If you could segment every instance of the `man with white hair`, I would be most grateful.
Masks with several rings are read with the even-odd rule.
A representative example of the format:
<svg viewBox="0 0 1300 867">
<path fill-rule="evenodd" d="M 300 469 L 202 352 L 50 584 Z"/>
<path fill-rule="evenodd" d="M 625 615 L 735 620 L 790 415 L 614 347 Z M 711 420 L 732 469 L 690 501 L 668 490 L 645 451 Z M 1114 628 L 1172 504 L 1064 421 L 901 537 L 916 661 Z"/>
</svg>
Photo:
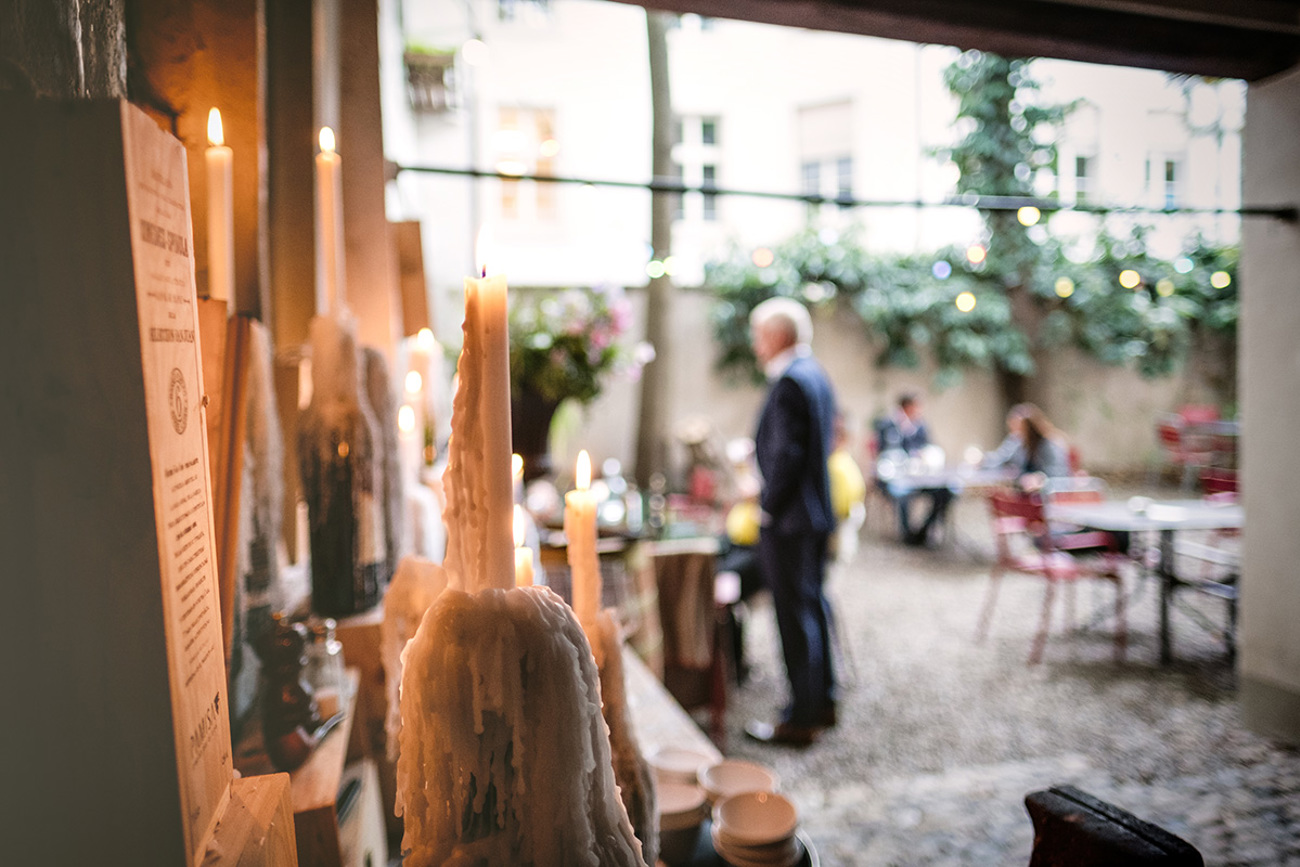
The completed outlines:
<svg viewBox="0 0 1300 867">
<path fill-rule="evenodd" d="M 823 592 L 828 540 L 835 527 L 827 468 L 836 410 L 834 394 L 827 375 L 811 354 L 812 322 L 804 306 L 791 298 L 775 297 L 756 306 L 750 317 L 752 348 L 771 385 L 755 434 L 755 456 L 762 479 L 759 560 L 765 582 L 772 592 L 791 700 L 776 723 L 750 722 L 746 733 L 759 741 L 808 746 L 823 729 L 836 723 L 829 606 Z"/>
</svg>

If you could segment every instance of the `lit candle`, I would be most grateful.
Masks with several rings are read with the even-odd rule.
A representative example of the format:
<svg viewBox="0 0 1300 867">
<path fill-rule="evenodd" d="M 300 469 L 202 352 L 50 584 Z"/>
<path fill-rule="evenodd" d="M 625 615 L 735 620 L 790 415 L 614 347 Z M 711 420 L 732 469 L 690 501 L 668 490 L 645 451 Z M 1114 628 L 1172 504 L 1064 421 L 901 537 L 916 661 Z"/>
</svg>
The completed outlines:
<svg viewBox="0 0 1300 867">
<path fill-rule="evenodd" d="M 417 411 L 410 403 L 401 405 L 398 412 L 398 424 L 402 470 L 403 474 L 409 479 L 415 476 L 418 469 L 419 453 L 422 448 L 421 437 L 417 428 Z"/>
<path fill-rule="evenodd" d="M 316 171 L 317 241 L 316 245 L 317 267 L 316 300 L 318 314 L 324 315 L 343 303 L 342 281 L 343 277 L 343 234 L 342 211 L 341 158 L 335 150 L 336 145 L 334 133 L 329 127 L 322 127 L 319 136 L 320 151 L 316 158 Z"/>
<path fill-rule="evenodd" d="M 233 190 L 232 166 L 233 156 L 231 148 L 224 145 L 224 134 L 219 110 L 214 107 L 210 110 L 207 131 L 210 146 L 205 151 L 208 203 L 208 218 L 207 223 L 209 294 L 212 299 L 226 301 L 229 314 L 234 312 Z"/>
<path fill-rule="evenodd" d="M 533 553 L 531 548 L 526 545 L 526 521 L 524 511 L 521 505 L 515 504 L 514 511 L 513 530 L 515 546 L 515 586 L 520 587 L 531 586 L 534 582 Z"/>
<path fill-rule="evenodd" d="M 513 507 L 511 472 L 511 427 L 506 285 L 504 277 L 495 275 L 465 279 L 464 341 L 458 368 L 459 383 L 454 401 L 452 434 L 444 487 L 449 496 L 447 568 L 460 588 L 472 592 L 487 589 L 508 589 L 514 586 L 512 523 Z"/>
<path fill-rule="evenodd" d="M 418 432 L 419 448 L 417 469 L 424 465 L 424 435 L 430 414 L 431 403 L 430 392 L 431 387 L 430 368 L 431 350 L 435 342 L 431 330 L 423 327 L 411 343 L 410 359 L 405 380 L 405 388 L 407 399 L 415 409 L 415 425 Z"/>
<path fill-rule="evenodd" d="M 567 559 L 570 569 L 573 608 L 580 623 L 590 638 L 594 633 L 601 597 L 601 585 L 599 561 L 596 548 L 597 528 L 595 497 L 589 489 L 591 474 L 590 458 L 584 449 L 578 456 L 575 475 L 576 489 L 567 493 L 565 498 L 564 530 L 567 543 Z"/>
</svg>

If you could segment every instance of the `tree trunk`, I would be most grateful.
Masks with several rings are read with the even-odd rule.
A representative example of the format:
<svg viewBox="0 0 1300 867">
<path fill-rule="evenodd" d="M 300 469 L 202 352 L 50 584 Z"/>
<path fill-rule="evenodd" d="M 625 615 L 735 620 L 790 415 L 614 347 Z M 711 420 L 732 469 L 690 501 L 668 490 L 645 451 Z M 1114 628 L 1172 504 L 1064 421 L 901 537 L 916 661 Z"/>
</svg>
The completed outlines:
<svg viewBox="0 0 1300 867">
<path fill-rule="evenodd" d="M 646 338 L 656 349 L 656 360 L 645 367 L 641 383 L 641 402 L 637 441 L 635 476 L 640 486 L 646 487 L 653 473 L 665 471 L 668 435 L 668 399 L 671 389 L 669 374 L 672 367 L 673 348 L 668 320 L 674 292 L 671 276 L 664 275 L 650 280 L 647 286 L 646 321 Z M 669 14 L 646 10 L 652 105 L 652 174 L 655 179 L 666 179 L 672 175 L 671 139 L 672 117 L 666 32 Z M 652 192 L 651 241 L 655 258 L 662 261 L 671 253 L 672 199 L 669 193 Z"/>
</svg>

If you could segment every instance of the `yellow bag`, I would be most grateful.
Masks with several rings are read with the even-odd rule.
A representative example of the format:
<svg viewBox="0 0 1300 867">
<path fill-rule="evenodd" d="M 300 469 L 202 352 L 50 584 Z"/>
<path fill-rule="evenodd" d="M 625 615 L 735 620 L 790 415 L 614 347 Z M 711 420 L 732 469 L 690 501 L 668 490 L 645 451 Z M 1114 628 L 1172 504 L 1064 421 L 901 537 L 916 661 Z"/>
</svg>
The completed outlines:
<svg viewBox="0 0 1300 867">
<path fill-rule="evenodd" d="M 726 520 L 726 531 L 729 539 L 734 545 L 751 546 L 756 545 L 758 541 L 760 524 L 760 508 L 758 502 L 754 500 L 742 500 L 734 505 L 728 513 Z"/>
</svg>

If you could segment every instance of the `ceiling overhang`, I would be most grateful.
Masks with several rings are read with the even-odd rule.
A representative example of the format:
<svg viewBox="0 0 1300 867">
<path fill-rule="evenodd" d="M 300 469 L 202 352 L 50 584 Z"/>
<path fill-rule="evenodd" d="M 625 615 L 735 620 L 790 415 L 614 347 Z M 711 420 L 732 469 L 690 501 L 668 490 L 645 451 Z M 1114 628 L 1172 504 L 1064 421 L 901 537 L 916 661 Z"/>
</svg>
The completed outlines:
<svg viewBox="0 0 1300 867">
<path fill-rule="evenodd" d="M 1300 4 L 1291 0 L 1180 0 L 901 0 L 653 0 L 654 9 L 815 29 L 837 31 L 989 51 L 1008 56 L 1037 56 L 1166 70 L 1177 73 L 1258 80 L 1300 65 Z"/>
</svg>

